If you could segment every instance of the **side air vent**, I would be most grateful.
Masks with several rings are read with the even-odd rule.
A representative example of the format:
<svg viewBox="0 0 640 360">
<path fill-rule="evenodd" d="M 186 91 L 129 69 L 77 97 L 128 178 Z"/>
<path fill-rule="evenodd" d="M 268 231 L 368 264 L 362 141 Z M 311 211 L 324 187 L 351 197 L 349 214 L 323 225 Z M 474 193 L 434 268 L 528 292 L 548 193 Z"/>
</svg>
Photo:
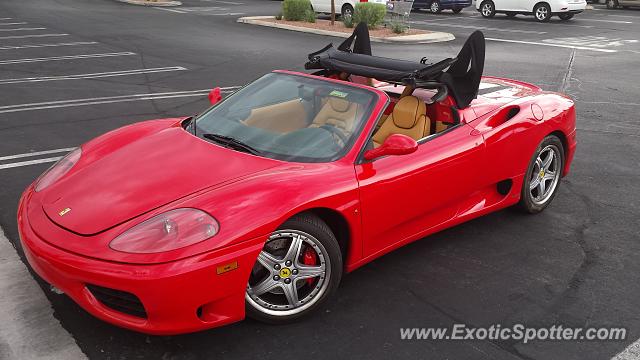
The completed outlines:
<svg viewBox="0 0 640 360">
<path fill-rule="evenodd" d="M 497 192 L 502 195 L 508 195 L 511 190 L 513 182 L 511 179 L 507 179 L 501 181 L 497 183 Z"/>
<path fill-rule="evenodd" d="M 509 106 L 500 110 L 494 115 L 492 117 L 488 124 L 490 126 L 495 127 L 500 125 L 510 120 L 516 116 L 520 111 L 520 107 L 516 105 L 512 106 Z"/>
</svg>

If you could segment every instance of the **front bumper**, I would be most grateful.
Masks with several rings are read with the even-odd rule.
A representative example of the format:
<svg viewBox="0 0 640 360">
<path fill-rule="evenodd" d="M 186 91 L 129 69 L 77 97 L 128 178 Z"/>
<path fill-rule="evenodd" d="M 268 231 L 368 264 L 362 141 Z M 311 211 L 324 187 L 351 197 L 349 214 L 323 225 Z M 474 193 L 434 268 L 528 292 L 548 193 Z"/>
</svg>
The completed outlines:
<svg viewBox="0 0 640 360">
<path fill-rule="evenodd" d="M 211 252 L 172 262 L 150 265 L 140 265 L 103 261 L 71 253 L 51 245 L 41 239 L 31 227 L 27 215 L 25 200 L 32 188 L 29 188 L 21 200 L 18 210 L 18 226 L 21 244 L 28 262 L 36 273 L 49 283 L 63 291 L 84 309 L 98 318 L 118 326 L 145 333 L 157 335 L 169 335 L 203 330 L 242 320 L 245 314 L 245 289 L 250 272 L 266 238 L 260 237 Z M 147 317 L 133 316 L 117 310 L 100 301 L 88 288 L 92 285 L 133 294 L 141 301 Z M 218 274 L 219 267 L 237 262 L 237 268 Z"/>
</svg>

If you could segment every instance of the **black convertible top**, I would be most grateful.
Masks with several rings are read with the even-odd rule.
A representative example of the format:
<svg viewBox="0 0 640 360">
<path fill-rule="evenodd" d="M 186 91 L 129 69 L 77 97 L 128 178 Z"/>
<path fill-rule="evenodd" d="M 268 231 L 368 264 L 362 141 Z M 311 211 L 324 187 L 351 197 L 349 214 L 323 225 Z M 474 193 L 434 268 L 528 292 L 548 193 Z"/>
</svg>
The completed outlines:
<svg viewBox="0 0 640 360">
<path fill-rule="evenodd" d="M 476 31 L 469 36 L 457 57 L 445 59 L 437 63 L 427 64 L 424 57 L 420 62 L 416 62 L 373 56 L 371 52 L 369 34 L 365 23 L 359 23 L 352 35 L 343 42 L 337 49 L 331 44 L 320 50 L 308 55 L 309 60 L 305 65 L 305 69 L 318 69 L 328 73 L 342 72 L 376 79 L 382 81 L 407 85 L 417 87 L 438 89 L 438 93 L 434 97 L 434 101 L 439 101 L 445 98 L 447 93 L 451 93 L 456 102 L 457 107 L 461 109 L 467 107 L 477 95 L 484 65 L 485 49 L 484 35 L 480 31 Z"/>
</svg>

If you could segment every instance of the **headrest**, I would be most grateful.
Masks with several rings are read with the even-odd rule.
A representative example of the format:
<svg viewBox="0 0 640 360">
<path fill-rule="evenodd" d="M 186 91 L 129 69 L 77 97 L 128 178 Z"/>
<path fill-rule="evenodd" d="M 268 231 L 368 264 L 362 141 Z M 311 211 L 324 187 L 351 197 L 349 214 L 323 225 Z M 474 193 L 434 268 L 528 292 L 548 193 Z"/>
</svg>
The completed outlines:
<svg viewBox="0 0 640 360">
<path fill-rule="evenodd" d="M 351 103 L 343 99 L 336 97 L 333 96 L 329 96 L 328 101 L 332 109 L 338 112 L 344 112 L 348 111 L 349 107 L 350 107 Z"/>
<path fill-rule="evenodd" d="M 426 116 L 426 107 L 425 103 L 414 96 L 405 96 L 398 101 L 394 107 L 392 115 L 394 124 L 399 128 L 408 129 L 413 128 L 420 119 L 422 117 Z"/>
</svg>

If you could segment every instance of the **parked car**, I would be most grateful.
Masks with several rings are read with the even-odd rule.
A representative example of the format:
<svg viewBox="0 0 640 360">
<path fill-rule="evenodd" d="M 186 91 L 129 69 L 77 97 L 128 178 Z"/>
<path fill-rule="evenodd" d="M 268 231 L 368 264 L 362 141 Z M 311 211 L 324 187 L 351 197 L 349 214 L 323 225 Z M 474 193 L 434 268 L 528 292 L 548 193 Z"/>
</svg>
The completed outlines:
<svg viewBox="0 0 640 360">
<path fill-rule="evenodd" d="M 435 13 L 439 13 L 443 10 L 450 9 L 456 14 L 462 11 L 463 8 L 468 7 L 472 5 L 472 0 L 414 0 L 413 9 L 422 9 L 424 8 L 429 9 L 430 12 Z"/>
<path fill-rule="evenodd" d="M 606 0 L 606 5 L 608 9 L 615 9 L 620 7 L 625 8 L 634 6 L 636 7 L 640 7 L 640 0 Z"/>
<path fill-rule="evenodd" d="M 480 0 L 476 2 L 476 9 L 486 18 L 491 18 L 497 13 L 503 13 L 510 17 L 514 17 L 518 14 L 533 15 L 540 22 L 547 22 L 552 16 L 556 15 L 562 20 L 569 20 L 576 14 L 583 12 L 586 8 L 586 0 L 546 0 L 542 1 L 538 0 Z"/>
<path fill-rule="evenodd" d="M 361 2 L 369 2 L 382 4 L 386 6 L 387 0 L 364 0 L 360 1 L 354 0 L 335 0 L 335 11 L 342 16 L 349 15 L 353 15 L 356 3 Z M 331 0 L 311 0 L 311 4 L 313 9 L 316 13 L 322 13 L 331 14 Z"/>
</svg>

